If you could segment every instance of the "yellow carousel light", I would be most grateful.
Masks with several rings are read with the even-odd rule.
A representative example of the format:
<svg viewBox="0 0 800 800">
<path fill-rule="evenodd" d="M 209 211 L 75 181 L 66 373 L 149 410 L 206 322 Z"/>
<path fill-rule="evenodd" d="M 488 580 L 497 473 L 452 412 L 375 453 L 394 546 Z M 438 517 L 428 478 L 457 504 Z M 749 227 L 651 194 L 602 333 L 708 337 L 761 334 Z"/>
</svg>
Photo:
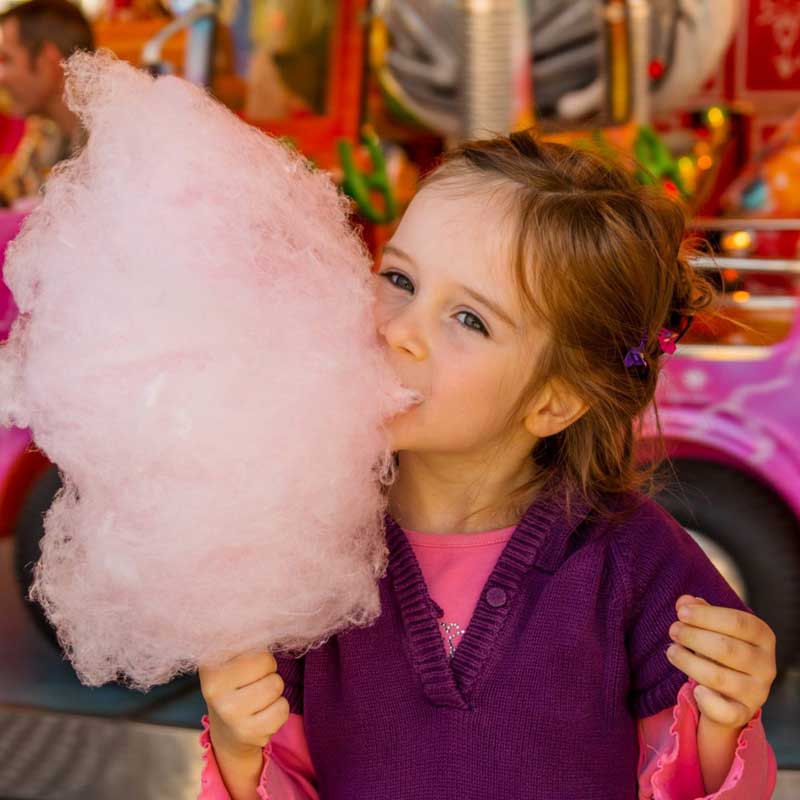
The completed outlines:
<svg viewBox="0 0 800 800">
<path fill-rule="evenodd" d="M 693 160 L 687 156 L 683 156 L 678 159 L 678 168 L 680 176 L 688 192 L 692 193 L 695 191 L 697 182 L 697 169 Z"/>
<path fill-rule="evenodd" d="M 715 128 L 719 128 L 725 124 L 725 113 L 718 107 L 710 107 L 707 113 L 707 118 L 710 125 Z"/>
<path fill-rule="evenodd" d="M 752 248 L 753 242 L 753 236 L 748 230 L 739 230 L 726 233 L 722 238 L 721 245 L 723 252 L 735 252 L 748 251 Z"/>
</svg>

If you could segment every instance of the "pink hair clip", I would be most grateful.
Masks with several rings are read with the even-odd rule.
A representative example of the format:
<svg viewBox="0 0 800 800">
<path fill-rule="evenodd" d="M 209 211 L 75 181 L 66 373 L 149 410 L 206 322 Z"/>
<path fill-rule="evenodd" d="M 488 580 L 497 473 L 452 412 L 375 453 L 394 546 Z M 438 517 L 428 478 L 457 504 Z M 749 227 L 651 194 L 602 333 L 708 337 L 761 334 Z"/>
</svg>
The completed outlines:
<svg viewBox="0 0 800 800">
<path fill-rule="evenodd" d="M 679 334 L 666 328 L 662 328 L 658 336 L 659 346 L 664 353 L 673 354 L 676 350 Z"/>
<path fill-rule="evenodd" d="M 663 327 L 658 335 L 658 343 L 661 350 L 667 354 L 673 354 L 676 350 L 677 345 L 686 333 L 691 325 L 694 317 L 675 314 L 670 322 L 674 323 L 674 329 Z M 640 375 L 646 374 L 648 367 L 645 351 L 648 337 L 644 333 L 638 346 L 628 350 L 624 358 L 624 364 L 627 369 Z"/>
</svg>

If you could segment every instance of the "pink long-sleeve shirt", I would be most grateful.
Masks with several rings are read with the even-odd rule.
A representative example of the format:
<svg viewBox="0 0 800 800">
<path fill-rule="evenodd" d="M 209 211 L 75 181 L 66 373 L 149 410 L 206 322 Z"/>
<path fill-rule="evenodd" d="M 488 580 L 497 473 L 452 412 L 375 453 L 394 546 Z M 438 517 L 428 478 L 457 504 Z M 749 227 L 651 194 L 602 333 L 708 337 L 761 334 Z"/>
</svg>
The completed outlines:
<svg viewBox="0 0 800 800">
<path fill-rule="evenodd" d="M 692 691 L 697 682 L 689 680 L 680 689 L 675 706 L 638 722 L 639 753 L 638 780 L 640 800 L 768 800 L 775 787 L 777 768 L 774 753 L 766 739 L 759 711 L 740 733 L 731 766 L 723 785 L 714 793 L 706 795 L 699 761 L 696 735 L 699 713 Z M 501 552 L 513 533 L 513 527 L 471 534 L 439 534 L 405 531 L 422 571 L 431 597 L 445 611 L 440 626 L 444 646 L 450 656 L 458 645 L 478 602 L 482 590 Z M 318 800 L 314 769 L 305 738 L 302 715 L 291 714 L 289 719 L 264 748 L 264 764 L 256 794 L 262 800 Z M 198 800 L 231 800 L 213 754 L 207 719 L 204 715 L 200 742 L 203 749 L 204 766 Z"/>
</svg>

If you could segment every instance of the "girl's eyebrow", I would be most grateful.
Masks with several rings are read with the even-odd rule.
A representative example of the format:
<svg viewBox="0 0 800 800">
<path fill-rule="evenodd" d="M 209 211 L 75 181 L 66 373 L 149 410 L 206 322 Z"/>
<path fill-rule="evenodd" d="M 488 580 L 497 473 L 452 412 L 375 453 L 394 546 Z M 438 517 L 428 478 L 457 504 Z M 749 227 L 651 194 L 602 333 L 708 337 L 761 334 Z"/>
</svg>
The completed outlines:
<svg viewBox="0 0 800 800">
<path fill-rule="evenodd" d="M 516 330 L 517 327 L 512 318 L 498 305 L 477 291 L 469 287 L 459 284 L 458 288 L 462 290 L 474 299 L 488 307 L 491 310 L 503 321 L 512 328 Z M 416 266 L 412 257 L 396 246 L 391 244 L 386 244 L 383 248 L 383 253 L 393 255 L 405 261 L 411 265 Z"/>
</svg>

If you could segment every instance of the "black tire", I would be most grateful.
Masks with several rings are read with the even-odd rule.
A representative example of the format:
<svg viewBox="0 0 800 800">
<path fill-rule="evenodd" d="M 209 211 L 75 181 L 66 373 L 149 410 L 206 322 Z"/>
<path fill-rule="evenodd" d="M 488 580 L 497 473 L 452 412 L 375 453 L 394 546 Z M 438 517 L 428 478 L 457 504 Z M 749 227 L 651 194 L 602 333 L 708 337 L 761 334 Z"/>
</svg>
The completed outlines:
<svg viewBox="0 0 800 800">
<path fill-rule="evenodd" d="M 732 468 L 704 461 L 676 459 L 673 463 L 675 474 L 666 469 L 667 485 L 655 499 L 685 527 L 707 536 L 726 551 L 733 559 L 744 580 L 748 606 L 771 627 L 777 638 L 777 667 L 779 676 L 798 659 L 800 647 L 800 525 L 796 517 L 779 496 L 757 480 Z"/>
<path fill-rule="evenodd" d="M 18 585 L 25 605 L 35 625 L 49 642 L 55 647 L 60 650 L 55 631 L 47 619 L 40 605 L 28 599 L 28 592 L 32 583 L 34 566 L 41 556 L 40 541 L 44 533 L 44 516 L 62 485 L 58 468 L 53 464 L 35 482 L 30 489 L 14 524 L 14 562 Z"/>
</svg>

